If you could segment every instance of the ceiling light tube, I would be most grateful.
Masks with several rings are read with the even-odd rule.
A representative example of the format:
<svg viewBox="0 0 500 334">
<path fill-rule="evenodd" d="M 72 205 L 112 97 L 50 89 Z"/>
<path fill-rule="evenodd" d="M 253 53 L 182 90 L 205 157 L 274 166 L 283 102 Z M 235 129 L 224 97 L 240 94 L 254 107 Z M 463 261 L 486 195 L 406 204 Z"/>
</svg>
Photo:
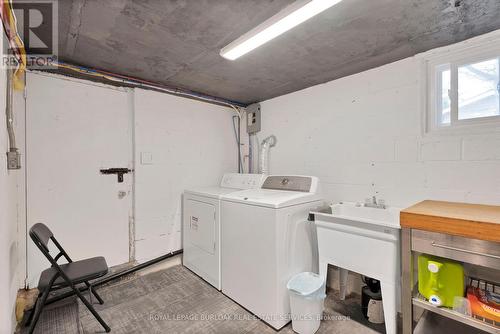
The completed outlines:
<svg viewBox="0 0 500 334">
<path fill-rule="evenodd" d="M 220 55 L 225 58 L 230 60 L 234 60 L 240 57 L 300 24 L 338 3 L 343 0 L 301 0 L 295 2 L 247 33 L 242 36 L 225 47 L 220 51 Z"/>
</svg>

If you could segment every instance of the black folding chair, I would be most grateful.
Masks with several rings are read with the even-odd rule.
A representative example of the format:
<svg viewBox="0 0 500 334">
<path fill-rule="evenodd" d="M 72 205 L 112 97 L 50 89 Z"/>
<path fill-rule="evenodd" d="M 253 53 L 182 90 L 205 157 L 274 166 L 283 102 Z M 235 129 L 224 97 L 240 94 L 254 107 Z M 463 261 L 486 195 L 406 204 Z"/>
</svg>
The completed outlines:
<svg viewBox="0 0 500 334">
<path fill-rule="evenodd" d="M 35 244 L 49 261 L 52 266 L 41 273 L 38 285 L 39 294 L 34 307 L 26 322 L 26 326 L 30 326 L 28 333 L 33 333 L 37 322 L 45 305 L 50 304 L 51 300 L 47 299 L 51 291 L 69 287 L 72 291 L 66 295 L 68 296 L 76 294 L 107 332 L 112 331 L 109 327 L 96 311 L 92 305 L 92 293 L 101 305 L 104 303 L 102 299 L 92 287 L 89 281 L 106 275 L 108 271 L 108 267 L 103 257 L 96 257 L 73 262 L 66 252 L 57 241 L 52 233 L 46 225 L 38 223 L 31 228 L 29 234 Z M 55 245 L 60 252 L 54 257 L 51 255 L 48 246 L 50 239 Z M 85 288 L 77 288 L 77 285 L 83 283 L 89 289 L 90 303 L 82 294 Z M 68 263 L 59 265 L 57 262 L 63 255 Z"/>
</svg>

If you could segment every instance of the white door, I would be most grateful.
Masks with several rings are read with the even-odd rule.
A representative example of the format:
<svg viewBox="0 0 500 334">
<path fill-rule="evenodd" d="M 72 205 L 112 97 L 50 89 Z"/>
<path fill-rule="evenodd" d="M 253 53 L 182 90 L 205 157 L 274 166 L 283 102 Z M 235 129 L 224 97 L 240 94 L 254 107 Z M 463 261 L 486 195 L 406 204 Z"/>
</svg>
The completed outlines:
<svg viewBox="0 0 500 334">
<path fill-rule="evenodd" d="M 109 266 L 129 262 L 129 240 L 133 240 L 128 222 L 132 219 L 132 195 L 133 173 L 125 174 L 120 184 L 117 175 L 102 175 L 99 170 L 110 168 L 133 168 L 132 151 L 133 114 L 131 94 L 128 90 L 40 74 L 27 73 L 26 121 L 27 209 L 27 229 L 39 222 L 46 224 L 72 258 L 77 259 L 96 256 L 104 256 Z M 28 237 L 28 282 L 31 287 L 36 286 L 39 273 L 50 265 Z"/>
</svg>

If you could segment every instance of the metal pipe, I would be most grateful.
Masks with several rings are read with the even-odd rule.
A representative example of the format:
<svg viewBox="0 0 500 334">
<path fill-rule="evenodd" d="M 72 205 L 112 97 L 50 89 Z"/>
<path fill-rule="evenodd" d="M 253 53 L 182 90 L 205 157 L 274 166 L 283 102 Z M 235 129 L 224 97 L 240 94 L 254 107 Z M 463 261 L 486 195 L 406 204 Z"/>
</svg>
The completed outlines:
<svg viewBox="0 0 500 334">
<path fill-rule="evenodd" d="M 20 155 L 17 148 L 16 143 L 14 127 L 13 104 L 13 77 L 14 73 L 12 69 L 8 67 L 6 73 L 7 77 L 6 98 L 6 107 L 5 111 L 6 115 L 6 123 L 8 136 L 9 146 L 7 153 L 7 169 L 12 170 L 19 169 L 21 168 Z"/>
<path fill-rule="evenodd" d="M 15 135 L 14 131 L 13 107 L 12 109 L 13 101 L 13 70 L 9 67 L 6 72 L 7 76 L 6 109 L 6 115 L 7 129 L 9 141 L 9 152 L 17 152 Z"/>
<path fill-rule="evenodd" d="M 96 287 L 135 272 L 167 259 L 172 257 L 183 253 L 182 249 L 159 257 L 143 263 L 132 267 L 120 272 L 103 278 L 95 281 L 91 283 L 92 287 Z M 72 290 L 54 297 L 46 301 L 45 305 L 51 304 L 58 301 L 71 296 L 75 294 Z M 79 288 L 80 293 L 88 290 L 88 287 Z"/>
<path fill-rule="evenodd" d="M 92 286 L 99 286 L 118 278 L 135 272 L 167 259 L 172 257 L 183 253 L 182 249 L 159 257 L 143 263 L 127 269 L 119 273 L 114 274 L 99 280 L 92 284 Z"/>
<path fill-rule="evenodd" d="M 154 89 L 155 90 L 181 96 L 185 96 L 215 104 L 228 106 L 233 108 L 238 107 L 244 107 L 247 105 L 239 102 L 216 97 L 193 91 L 167 86 L 157 83 L 133 77 L 121 75 L 116 73 L 106 71 L 72 64 L 60 61 L 57 61 L 56 65 L 61 68 L 72 71 L 77 72 L 82 76 L 99 77 L 109 82 L 113 82 L 118 85 L 123 84 L 131 85 L 138 88 Z M 62 72 L 61 75 L 67 75 L 67 73 Z"/>
</svg>

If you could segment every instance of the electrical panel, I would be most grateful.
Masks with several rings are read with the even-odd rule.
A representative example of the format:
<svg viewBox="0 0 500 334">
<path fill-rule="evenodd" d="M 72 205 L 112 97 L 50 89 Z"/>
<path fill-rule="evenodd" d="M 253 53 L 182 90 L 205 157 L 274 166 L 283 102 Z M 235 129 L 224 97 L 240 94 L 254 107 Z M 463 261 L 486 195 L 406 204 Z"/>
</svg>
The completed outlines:
<svg viewBox="0 0 500 334">
<path fill-rule="evenodd" d="M 256 103 L 246 107 L 247 127 L 247 133 L 250 134 L 254 134 L 260 131 L 261 129 L 261 107 L 259 103 Z"/>
</svg>

